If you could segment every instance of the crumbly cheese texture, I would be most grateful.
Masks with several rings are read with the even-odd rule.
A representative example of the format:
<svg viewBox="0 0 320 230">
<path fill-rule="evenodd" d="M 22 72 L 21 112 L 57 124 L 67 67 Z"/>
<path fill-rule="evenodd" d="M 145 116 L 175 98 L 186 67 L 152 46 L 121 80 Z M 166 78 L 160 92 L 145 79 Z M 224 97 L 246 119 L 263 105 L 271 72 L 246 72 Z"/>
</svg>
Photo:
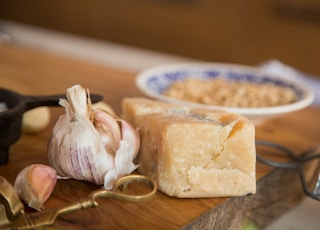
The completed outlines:
<svg viewBox="0 0 320 230">
<path fill-rule="evenodd" d="M 157 181 L 159 190 L 170 196 L 181 197 L 215 197 L 238 196 L 256 193 L 256 183 L 255 170 L 256 162 L 255 137 L 255 129 L 253 124 L 242 116 L 226 112 L 192 108 L 150 100 L 145 98 L 124 98 L 122 104 L 123 118 L 139 129 L 141 145 L 138 161 L 140 165 L 138 169 L 141 174 L 148 176 Z"/>
</svg>

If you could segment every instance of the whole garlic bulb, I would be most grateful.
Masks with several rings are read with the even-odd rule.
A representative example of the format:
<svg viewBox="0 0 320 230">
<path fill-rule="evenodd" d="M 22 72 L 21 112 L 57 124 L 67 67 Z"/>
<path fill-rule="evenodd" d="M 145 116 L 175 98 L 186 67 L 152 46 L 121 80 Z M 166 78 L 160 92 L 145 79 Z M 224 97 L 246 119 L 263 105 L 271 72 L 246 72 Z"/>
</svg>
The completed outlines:
<svg viewBox="0 0 320 230">
<path fill-rule="evenodd" d="M 132 172 L 138 167 L 132 163 L 137 154 L 140 146 L 139 137 L 137 131 L 129 124 L 125 121 L 111 114 L 107 111 L 100 109 L 93 109 L 86 90 L 79 85 L 76 85 L 67 89 L 67 99 L 60 99 L 59 104 L 65 107 L 66 114 L 60 116 L 53 130 L 53 133 L 49 143 L 48 155 L 50 164 L 57 172 L 60 177 L 72 178 L 92 182 L 99 185 L 104 184 L 105 189 L 111 189 L 115 180 L 124 175 Z"/>
</svg>

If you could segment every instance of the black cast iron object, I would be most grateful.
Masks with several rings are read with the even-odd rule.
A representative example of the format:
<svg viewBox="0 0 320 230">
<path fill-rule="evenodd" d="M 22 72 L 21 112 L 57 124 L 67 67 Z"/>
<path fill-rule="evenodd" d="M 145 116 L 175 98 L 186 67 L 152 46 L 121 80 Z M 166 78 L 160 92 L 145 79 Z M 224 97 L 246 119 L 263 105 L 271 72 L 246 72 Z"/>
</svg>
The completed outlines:
<svg viewBox="0 0 320 230">
<path fill-rule="evenodd" d="M 2 88 L 0 88 L 0 102 L 5 103 L 8 109 L 4 112 L 0 112 L 0 165 L 4 165 L 8 163 L 9 159 L 9 149 L 11 145 L 18 141 L 21 136 L 22 130 L 22 117 L 24 112 L 31 109 L 42 106 L 59 106 L 58 102 L 60 98 L 65 98 L 66 96 L 62 94 L 61 95 L 39 96 L 30 96 L 22 95 L 16 92 Z M 104 98 L 100 95 L 92 94 L 91 93 L 90 98 L 93 103 L 100 101 Z"/>
</svg>

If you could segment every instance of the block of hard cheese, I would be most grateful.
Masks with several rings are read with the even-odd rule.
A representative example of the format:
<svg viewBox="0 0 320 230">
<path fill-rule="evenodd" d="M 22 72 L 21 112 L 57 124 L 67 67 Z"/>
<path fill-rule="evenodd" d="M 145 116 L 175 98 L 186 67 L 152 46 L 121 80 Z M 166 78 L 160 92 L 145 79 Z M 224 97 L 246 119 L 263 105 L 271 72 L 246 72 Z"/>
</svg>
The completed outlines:
<svg viewBox="0 0 320 230">
<path fill-rule="evenodd" d="M 185 107 L 173 104 L 169 104 L 144 98 L 125 98 L 122 102 L 123 118 L 139 129 L 141 144 L 138 161 L 140 165 L 138 171 L 142 174 L 157 180 L 159 190 L 168 195 L 179 197 L 213 197 L 238 196 L 256 193 L 256 187 L 255 168 L 256 162 L 255 139 L 255 129 L 253 124 L 242 116 L 221 111 L 215 111 Z"/>
</svg>

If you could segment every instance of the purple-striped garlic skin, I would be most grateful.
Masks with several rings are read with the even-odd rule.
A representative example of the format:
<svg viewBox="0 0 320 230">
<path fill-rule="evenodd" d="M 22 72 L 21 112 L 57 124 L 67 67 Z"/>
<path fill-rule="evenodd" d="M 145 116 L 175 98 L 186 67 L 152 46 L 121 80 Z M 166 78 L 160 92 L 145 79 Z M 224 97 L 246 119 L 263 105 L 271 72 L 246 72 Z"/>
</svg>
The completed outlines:
<svg viewBox="0 0 320 230">
<path fill-rule="evenodd" d="M 61 99 L 60 103 L 65 109 L 66 113 L 60 116 L 56 123 L 49 143 L 48 154 L 50 165 L 57 170 L 58 175 L 63 178 L 71 178 L 88 181 L 99 185 L 108 184 L 105 189 L 111 189 L 115 180 L 124 175 L 130 173 L 138 167 L 132 163 L 137 154 L 140 147 L 140 142 L 138 132 L 128 123 L 120 119 L 108 111 L 101 109 L 92 107 L 91 103 L 88 99 L 87 91 L 79 85 L 75 85 L 67 90 L 67 99 Z M 106 176 L 111 174 L 114 176 Z"/>
</svg>

